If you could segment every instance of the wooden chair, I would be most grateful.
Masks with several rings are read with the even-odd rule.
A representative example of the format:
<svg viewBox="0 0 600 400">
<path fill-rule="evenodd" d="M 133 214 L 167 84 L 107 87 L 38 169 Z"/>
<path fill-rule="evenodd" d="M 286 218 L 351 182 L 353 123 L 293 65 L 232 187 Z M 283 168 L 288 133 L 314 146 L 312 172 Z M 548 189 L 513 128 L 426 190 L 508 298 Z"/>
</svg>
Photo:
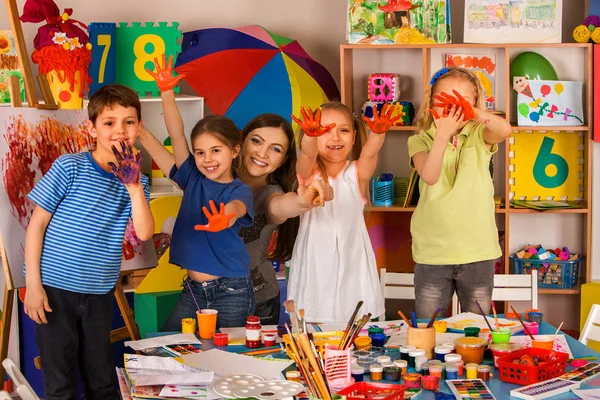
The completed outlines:
<svg viewBox="0 0 600 400">
<path fill-rule="evenodd" d="M 498 274 L 494 275 L 494 287 L 492 295 L 492 301 L 530 301 L 532 309 L 537 309 L 538 305 L 538 293 L 537 270 L 533 269 L 530 274 Z M 452 299 L 452 315 L 460 314 L 460 304 L 455 293 Z"/>
<path fill-rule="evenodd" d="M 600 342 L 600 304 L 593 304 L 586 321 L 580 336 L 579 341 L 587 346 L 588 340 L 591 340 Z"/>
<path fill-rule="evenodd" d="M 380 283 L 384 299 L 398 299 L 413 300 L 415 299 L 414 280 L 414 273 L 394 273 L 392 272 L 388 273 L 384 267 L 380 271 Z M 385 315 L 381 315 L 378 320 L 382 321 L 385 320 Z"/>
</svg>

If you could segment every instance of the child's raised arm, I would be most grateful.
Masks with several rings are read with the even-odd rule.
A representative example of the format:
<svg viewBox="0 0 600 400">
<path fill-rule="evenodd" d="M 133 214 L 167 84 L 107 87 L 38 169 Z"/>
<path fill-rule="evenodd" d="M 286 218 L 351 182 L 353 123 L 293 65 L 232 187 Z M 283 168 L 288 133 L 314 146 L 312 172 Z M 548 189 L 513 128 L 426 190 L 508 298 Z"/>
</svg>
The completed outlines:
<svg viewBox="0 0 600 400">
<path fill-rule="evenodd" d="M 237 219 L 243 217 L 247 212 L 246 206 L 241 200 L 234 200 L 226 204 L 220 202 L 220 208 L 218 212 L 213 200 L 209 200 L 209 205 L 211 210 L 210 213 L 206 206 L 201 207 L 208 220 L 208 224 L 204 225 L 195 225 L 193 229 L 212 232 L 218 232 L 233 226 Z"/>
<path fill-rule="evenodd" d="M 172 68 L 173 56 L 170 56 L 168 66 L 166 62 L 166 57 L 163 53 L 162 60 L 162 68 L 156 58 L 155 61 L 156 73 L 146 69 L 147 72 L 154 78 L 161 93 L 164 118 L 168 133 L 171 138 L 176 166 L 179 168 L 186 160 L 189 156 L 190 152 L 185 135 L 183 122 L 177 106 L 173 89 L 177 84 L 185 75 L 180 75 L 174 78 Z"/>
<path fill-rule="evenodd" d="M 402 115 L 392 118 L 393 108 L 386 103 L 378 116 L 376 109 L 374 112 L 374 117 L 373 121 L 366 117 L 363 118 L 371 131 L 357 161 L 357 171 L 361 192 L 365 193 L 368 187 L 368 183 L 376 168 L 378 158 L 378 154 L 384 142 L 386 133 L 396 120 L 397 121 Z"/>
<path fill-rule="evenodd" d="M 304 132 L 301 142 L 300 151 L 296 166 L 297 173 L 304 179 L 308 179 L 312 176 L 317 160 L 318 152 L 317 141 L 317 137 L 326 133 L 336 126 L 334 124 L 330 124 L 325 127 L 321 126 L 321 111 L 320 107 L 315 114 L 309 107 L 306 112 L 303 106 L 301 112 L 303 121 L 292 115 L 292 119 L 299 124 Z"/>
<path fill-rule="evenodd" d="M 483 110 L 476 109 L 478 114 L 474 120 L 484 125 L 483 138 L 489 151 L 492 145 L 500 143 L 507 139 L 510 135 L 512 131 L 511 125 L 505 118 L 495 115 Z"/>
</svg>

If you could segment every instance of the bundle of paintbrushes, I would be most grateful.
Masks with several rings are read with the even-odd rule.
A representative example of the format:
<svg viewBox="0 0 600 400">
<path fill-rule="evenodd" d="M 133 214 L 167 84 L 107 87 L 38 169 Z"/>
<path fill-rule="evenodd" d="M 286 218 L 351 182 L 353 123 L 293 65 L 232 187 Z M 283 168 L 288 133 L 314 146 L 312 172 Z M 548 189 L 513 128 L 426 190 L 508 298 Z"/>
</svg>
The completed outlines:
<svg viewBox="0 0 600 400">
<path fill-rule="evenodd" d="M 348 322 L 346 329 L 338 347 L 338 350 L 345 350 L 349 348 L 352 344 L 363 328 L 369 321 L 372 315 L 369 313 L 365 315 L 360 319 L 356 321 L 356 317 L 364 301 L 359 301 L 353 313 Z"/>
</svg>

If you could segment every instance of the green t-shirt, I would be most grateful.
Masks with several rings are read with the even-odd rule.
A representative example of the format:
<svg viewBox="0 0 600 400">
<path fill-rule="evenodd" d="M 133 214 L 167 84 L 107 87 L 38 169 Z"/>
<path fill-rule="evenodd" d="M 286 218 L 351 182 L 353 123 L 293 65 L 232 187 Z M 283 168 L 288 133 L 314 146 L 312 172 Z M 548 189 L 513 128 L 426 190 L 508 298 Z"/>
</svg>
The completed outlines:
<svg viewBox="0 0 600 400">
<path fill-rule="evenodd" d="M 411 220 L 412 250 L 414 261 L 421 264 L 444 265 L 463 264 L 495 259 L 501 256 L 495 219 L 494 189 L 489 170 L 491 156 L 498 150 L 495 144 L 489 151 L 483 138 L 484 125 L 470 121 L 458 135 L 458 143 L 456 148 L 449 142 L 444 154 L 440 179 L 432 186 L 427 185 L 423 180 L 419 181 L 420 198 Z M 434 125 L 426 131 L 422 131 L 408 139 L 408 149 L 411 165 L 413 156 L 418 152 L 430 152 L 436 132 Z"/>
</svg>

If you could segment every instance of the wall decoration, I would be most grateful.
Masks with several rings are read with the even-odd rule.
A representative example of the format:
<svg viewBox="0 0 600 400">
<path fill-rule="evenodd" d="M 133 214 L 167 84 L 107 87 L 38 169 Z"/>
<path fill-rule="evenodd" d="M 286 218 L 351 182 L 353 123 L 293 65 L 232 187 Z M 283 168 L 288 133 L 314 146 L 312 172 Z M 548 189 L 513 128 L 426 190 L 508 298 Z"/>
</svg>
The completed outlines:
<svg viewBox="0 0 600 400">
<path fill-rule="evenodd" d="M 582 86 L 582 82 L 564 81 L 529 80 L 525 77 L 515 76 L 513 80 L 514 89 L 518 92 L 517 100 L 518 126 L 579 126 L 584 124 Z"/>
<path fill-rule="evenodd" d="M 450 0 L 349 0 L 347 32 L 347 43 L 374 44 L 388 44 L 392 43 L 405 44 L 422 44 L 451 43 L 450 26 Z"/>
<path fill-rule="evenodd" d="M 22 75 L 19 68 L 19 61 L 15 46 L 14 38 L 11 30 L 0 30 L 0 103 L 10 103 L 10 96 L 8 86 L 8 78 L 13 75 L 19 77 L 21 100 L 25 101 L 24 92 L 24 85 Z"/>
<path fill-rule="evenodd" d="M 464 32 L 464 43 L 560 43 L 562 31 L 562 0 L 521 0 L 517 1 L 505 0 L 465 0 Z"/>
<path fill-rule="evenodd" d="M 92 46 L 92 58 L 89 67 L 89 74 L 92 80 L 89 94 L 90 96 L 99 88 L 106 85 L 115 83 L 116 79 L 116 23 L 94 23 L 89 24 L 89 39 Z"/>
<path fill-rule="evenodd" d="M 477 76 L 484 90 L 485 106 L 486 110 L 491 111 L 495 110 L 495 80 L 496 66 L 495 55 L 459 54 L 446 54 L 445 62 L 446 67 L 456 66 L 470 70 Z"/>
<path fill-rule="evenodd" d="M 531 132 L 518 132 L 510 137 L 510 177 L 511 199 L 524 200 L 580 200 L 584 198 L 583 185 L 583 161 L 584 141 L 583 132 L 540 132 L 535 131 Z"/>
</svg>

